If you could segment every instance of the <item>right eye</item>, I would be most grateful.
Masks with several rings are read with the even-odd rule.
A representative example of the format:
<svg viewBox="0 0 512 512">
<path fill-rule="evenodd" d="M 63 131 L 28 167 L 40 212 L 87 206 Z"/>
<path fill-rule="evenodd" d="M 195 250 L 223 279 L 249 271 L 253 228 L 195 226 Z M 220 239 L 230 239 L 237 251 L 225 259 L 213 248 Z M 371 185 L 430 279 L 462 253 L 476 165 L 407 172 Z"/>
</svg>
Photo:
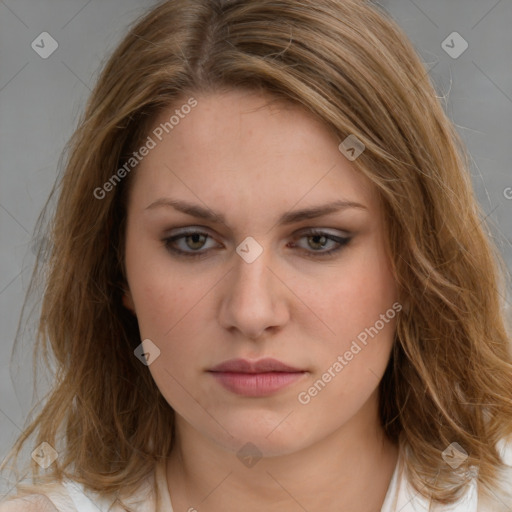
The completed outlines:
<svg viewBox="0 0 512 512">
<path fill-rule="evenodd" d="M 195 230 L 188 230 L 179 234 L 168 237 L 163 240 L 165 246 L 167 250 L 179 256 L 190 257 L 200 257 L 205 255 L 212 247 L 205 249 L 207 250 L 199 251 L 203 249 L 207 240 L 209 239 L 214 240 L 207 233 Z"/>
</svg>

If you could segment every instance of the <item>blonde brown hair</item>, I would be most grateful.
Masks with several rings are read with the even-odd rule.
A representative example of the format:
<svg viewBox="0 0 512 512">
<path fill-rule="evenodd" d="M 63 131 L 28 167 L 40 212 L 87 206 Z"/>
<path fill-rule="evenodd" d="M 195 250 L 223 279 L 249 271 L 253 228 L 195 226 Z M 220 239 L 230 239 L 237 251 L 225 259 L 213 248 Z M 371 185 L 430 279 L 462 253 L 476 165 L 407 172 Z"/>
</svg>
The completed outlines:
<svg viewBox="0 0 512 512">
<path fill-rule="evenodd" d="M 437 97 L 426 70 L 406 36 L 388 15 L 370 2 L 351 0 L 172 0 L 161 3 L 133 26 L 104 68 L 72 140 L 49 237 L 53 250 L 44 266 L 45 288 L 37 342 L 56 362 L 55 386 L 39 414 L 20 436 L 12 452 L 17 456 L 27 439 L 37 433 L 34 446 L 46 440 L 61 453 L 47 473 L 54 480 L 66 476 L 106 495 L 134 489 L 172 449 L 173 411 L 161 395 L 149 372 L 132 354 L 141 341 L 135 318 L 123 307 L 121 299 L 124 287 L 124 229 L 126 198 L 136 168 L 99 200 L 94 194 L 126 162 L 148 134 L 151 124 L 162 110 L 192 95 L 237 88 L 264 91 L 271 97 L 297 104 L 313 113 L 336 133 L 341 141 L 354 134 L 367 148 L 352 165 L 374 183 L 383 201 L 390 255 L 404 308 L 398 320 L 393 353 L 380 387 L 380 416 L 388 438 L 402 445 L 407 455 L 407 473 L 418 492 L 442 502 L 452 502 L 466 489 L 468 468 L 476 465 L 482 489 L 495 490 L 501 465 L 496 443 L 512 434 L 512 360 L 501 295 L 506 292 L 504 263 L 485 231 L 483 217 L 472 190 L 467 152 Z M 455 472 L 440 455 L 455 440 L 470 454 L 466 462 Z"/>
</svg>

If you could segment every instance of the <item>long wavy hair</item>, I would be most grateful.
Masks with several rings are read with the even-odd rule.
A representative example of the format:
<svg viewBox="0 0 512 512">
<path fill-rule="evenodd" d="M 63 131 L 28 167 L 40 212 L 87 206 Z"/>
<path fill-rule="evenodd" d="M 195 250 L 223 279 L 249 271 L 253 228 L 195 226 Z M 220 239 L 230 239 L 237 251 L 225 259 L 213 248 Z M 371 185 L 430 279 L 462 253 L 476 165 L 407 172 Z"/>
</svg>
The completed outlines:
<svg viewBox="0 0 512 512">
<path fill-rule="evenodd" d="M 22 446 L 33 436 L 32 448 L 45 441 L 57 449 L 60 457 L 41 475 L 35 462 L 29 471 L 38 482 L 71 478 L 94 491 L 115 496 L 132 490 L 172 451 L 174 412 L 158 389 L 146 367 L 133 355 L 141 341 L 135 317 L 121 305 L 125 288 L 124 241 L 127 196 L 136 167 L 99 199 L 96 192 L 125 164 L 148 136 L 154 119 L 166 108 L 202 93 L 240 89 L 263 91 L 270 97 L 295 104 L 313 113 L 342 140 L 354 134 L 367 148 L 352 165 L 373 182 L 382 200 L 390 255 L 404 309 L 398 317 L 393 352 L 380 386 L 380 419 L 388 437 L 405 449 L 407 476 L 417 491 L 439 503 L 452 503 L 467 488 L 469 469 L 477 467 L 481 492 L 496 492 L 502 468 L 497 442 L 512 435 L 512 360 L 503 297 L 507 292 L 509 275 L 498 249 L 489 235 L 472 187 L 468 152 L 442 106 L 425 68 L 405 34 L 388 14 L 373 3 L 357 0 L 172 0 L 162 2 L 136 21 L 105 64 L 77 128 L 67 147 L 64 170 L 52 192 L 59 197 L 47 231 L 48 253 L 36 266 L 33 282 L 43 275 L 44 291 L 36 339 L 36 352 L 55 368 L 54 385 L 37 414 L 18 439 L 9 457 L 17 462 Z M 443 460 L 442 453 L 454 440 L 463 447 L 470 457 L 455 471 Z"/>
</svg>

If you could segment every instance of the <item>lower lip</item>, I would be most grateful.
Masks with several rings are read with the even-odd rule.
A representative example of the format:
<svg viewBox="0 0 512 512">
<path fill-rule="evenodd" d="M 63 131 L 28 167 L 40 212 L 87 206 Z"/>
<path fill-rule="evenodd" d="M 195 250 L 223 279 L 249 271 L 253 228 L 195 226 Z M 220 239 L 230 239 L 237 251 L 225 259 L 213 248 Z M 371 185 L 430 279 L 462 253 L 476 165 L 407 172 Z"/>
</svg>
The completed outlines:
<svg viewBox="0 0 512 512">
<path fill-rule="evenodd" d="M 255 397 L 266 396 L 276 392 L 295 382 L 301 378 L 307 372 L 276 372 L 258 373 L 254 374 L 246 373 L 218 372 L 210 372 L 219 382 L 223 386 L 230 391 L 239 395 Z"/>
</svg>

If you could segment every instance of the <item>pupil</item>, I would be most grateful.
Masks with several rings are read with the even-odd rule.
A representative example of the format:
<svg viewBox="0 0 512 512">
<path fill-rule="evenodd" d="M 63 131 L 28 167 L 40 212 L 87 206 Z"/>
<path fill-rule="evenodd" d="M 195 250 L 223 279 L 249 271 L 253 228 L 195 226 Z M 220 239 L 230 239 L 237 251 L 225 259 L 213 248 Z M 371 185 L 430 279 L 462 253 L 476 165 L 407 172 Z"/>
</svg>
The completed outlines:
<svg viewBox="0 0 512 512">
<path fill-rule="evenodd" d="M 199 234 L 193 234 L 188 237 L 191 238 L 192 238 L 192 243 L 195 244 L 199 242 L 197 238 L 203 236 Z"/>
<path fill-rule="evenodd" d="M 320 243 L 320 245 L 322 248 L 325 243 L 325 236 L 323 235 L 315 235 L 311 237 L 313 240 L 322 239 L 323 243 Z M 314 242 L 314 246 L 316 244 L 318 244 L 318 242 Z"/>
</svg>

